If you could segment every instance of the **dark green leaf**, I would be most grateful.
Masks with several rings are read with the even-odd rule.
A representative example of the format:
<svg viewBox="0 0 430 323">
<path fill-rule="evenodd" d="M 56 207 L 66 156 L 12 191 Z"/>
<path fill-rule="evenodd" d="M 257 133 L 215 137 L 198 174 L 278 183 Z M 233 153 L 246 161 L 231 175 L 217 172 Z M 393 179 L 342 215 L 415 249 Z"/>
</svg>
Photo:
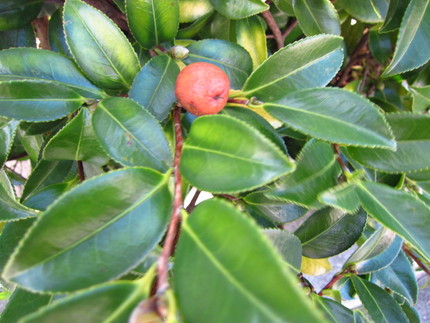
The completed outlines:
<svg viewBox="0 0 430 323">
<path fill-rule="evenodd" d="M 324 86 L 334 77 L 341 66 L 343 60 L 342 37 L 331 35 L 320 35 L 303 39 L 280 50 L 271 56 L 256 69 L 247 80 L 243 87 L 244 94 L 249 97 L 256 96 L 259 100 L 270 101 L 279 99 L 290 93 L 299 89 Z"/>
<path fill-rule="evenodd" d="M 317 296 L 313 293 L 313 299 L 316 303 L 319 308 L 326 314 L 327 319 L 334 323 L 350 323 L 354 322 L 353 312 L 341 304 L 333 300 L 326 298 Z"/>
<path fill-rule="evenodd" d="M 310 89 L 294 92 L 277 101 L 264 104 L 264 109 L 276 118 L 293 128 L 299 131 L 323 140 L 347 145 L 379 147 L 392 150 L 396 148 L 396 143 L 389 127 L 381 111 L 368 100 L 354 93 L 341 89 L 328 88 Z"/>
<path fill-rule="evenodd" d="M 144 166 L 153 168 L 163 172 L 167 171 L 172 162 L 172 157 L 168 142 L 159 123 L 150 113 L 137 103 L 127 98 L 108 98 L 100 102 L 93 116 L 93 124 L 95 132 L 103 148 L 116 160 L 122 164 L 128 166 Z"/>
<path fill-rule="evenodd" d="M 7 49 L 13 47 L 36 47 L 36 43 L 35 38 L 34 31 L 31 25 L 32 24 L 28 24 L 19 29 L 8 30 L 4 31 L 0 31 L 0 49 Z"/>
<path fill-rule="evenodd" d="M 399 28 L 401 23 L 402 18 L 410 2 L 410 0 L 390 0 L 389 2 L 389 6 L 387 14 L 383 25 L 380 30 L 382 32 L 388 32 L 393 31 Z"/>
<path fill-rule="evenodd" d="M 420 315 L 416 308 L 412 307 L 408 302 L 404 302 L 402 306 L 401 304 L 402 309 L 407 317 L 409 321 L 409 323 L 421 323 L 420 316 Z"/>
<path fill-rule="evenodd" d="M 168 177 L 147 168 L 127 168 L 90 179 L 65 194 L 40 216 L 6 266 L 4 277 L 30 290 L 64 292 L 76 290 L 113 279 L 135 267 L 154 247 L 163 235 L 171 209 L 171 197 L 167 185 Z"/>
<path fill-rule="evenodd" d="M 132 33 L 138 42 L 145 48 L 149 49 L 163 42 L 171 40 L 175 37 L 178 30 L 179 20 L 179 7 L 178 0 L 126 0 L 126 9 L 129 26 Z"/>
<path fill-rule="evenodd" d="M 187 65 L 196 62 L 207 62 L 218 66 L 228 75 L 233 89 L 240 89 L 252 70 L 252 60 L 248 52 L 242 47 L 236 44 L 224 40 L 208 39 L 195 42 L 188 46 L 189 52 L 188 56 L 184 61 Z"/>
<path fill-rule="evenodd" d="M 15 133 L 17 128 L 19 124 L 19 122 L 15 121 L 9 121 L 6 119 L 1 119 L 0 117 L 0 169 L 7 160 L 8 156 L 14 142 Z"/>
<path fill-rule="evenodd" d="M 367 167 L 390 173 L 397 173 L 420 170 L 430 167 L 430 115 L 406 113 L 396 113 L 386 114 L 386 118 L 392 129 L 397 142 L 397 150 L 393 151 L 382 149 L 376 149 L 349 147 L 348 150 L 349 156 L 359 163 Z"/>
<path fill-rule="evenodd" d="M 350 15 L 359 20 L 363 22 L 370 23 L 375 23 L 383 21 L 387 13 L 389 0 L 338 0 L 337 3 L 341 7 L 345 9 Z"/>
<path fill-rule="evenodd" d="M 295 276 L 287 271 L 279 256 L 255 224 L 232 206 L 219 200 L 211 200 L 201 203 L 184 222 L 175 257 L 174 276 L 174 287 L 180 309 L 187 322 L 262 322 L 326 322 L 319 311 L 312 305 L 298 286 Z"/>
<path fill-rule="evenodd" d="M 98 165 L 105 165 L 109 159 L 100 146 L 95 136 L 91 121 L 91 115 L 87 109 L 83 108 L 75 118 L 71 121 L 53 137 L 49 140 L 44 149 L 43 158 L 47 160 L 75 160 L 84 161 Z"/>
<path fill-rule="evenodd" d="M 335 8 L 329 0 L 293 0 L 293 9 L 298 22 L 305 35 L 310 36 L 320 34 L 329 34 L 340 35 L 341 31 L 339 17 Z"/>
<path fill-rule="evenodd" d="M 240 19 L 255 15 L 261 12 L 268 10 L 270 7 L 264 1 L 258 0 L 209 0 L 214 8 L 223 15 L 229 18 L 234 19 Z"/>
<path fill-rule="evenodd" d="M 185 26 L 185 27 L 178 30 L 177 37 L 179 39 L 189 39 L 194 37 L 205 27 L 209 20 L 212 16 L 212 12 L 210 12 L 205 15 L 199 18 L 190 25 Z"/>
<path fill-rule="evenodd" d="M 384 323 L 397 322 L 401 323 L 403 322 L 407 323 L 408 319 L 396 301 L 387 293 L 379 287 L 357 276 L 351 276 L 351 279 L 354 286 L 360 299 L 374 321 Z"/>
<path fill-rule="evenodd" d="M 30 1 L 26 0 L 2 0 L 0 4 L 0 30 L 5 30 L 16 29 L 21 27 L 31 22 L 36 17 L 40 10 L 43 4 L 43 0 L 34 0 Z"/>
<path fill-rule="evenodd" d="M 421 252 L 426 259 L 430 260 L 430 235 L 427 229 L 430 224 L 430 209 L 422 202 L 412 195 L 405 192 L 397 190 L 382 184 L 366 182 L 361 182 L 357 184 L 357 191 L 363 208 L 378 221 L 401 236 Z"/>
<path fill-rule="evenodd" d="M 302 259 L 302 246 L 300 240 L 293 234 L 287 231 L 276 229 L 267 229 L 263 230 L 264 234 L 268 237 L 275 247 L 278 252 L 282 255 L 284 261 L 288 263 L 298 274 L 300 271 Z"/>
<path fill-rule="evenodd" d="M 415 69 L 426 63 L 430 58 L 430 4 L 428 0 L 412 0 L 407 9 L 402 21 L 397 40 L 396 47 L 392 61 L 385 71 L 383 76 L 391 76 Z"/>
<path fill-rule="evenodd" d="M 354 215 L 348 214 L 338 210 L 329 208 L 325 208 L 316 212 L 301 225 L 294 234 L 302 241 L 303 255 L 309 258 L 327 258 L 340 253 L 348 249 L 357 241 L 364 229 L 366 223 L 367 215 L 363 212 Z"/>
<path fill-rule="evenodd" d="M 304 215 L 308 210 L 295 204 L 285 204 L 285 202 L 277 200 L 270 200 L 261 193 L 258 191 L 255 193 L 248 194 L 245 198 L 248 208 L 257 213 L 262 215 L 267 218 L 271 221 L 275 223 L 284 223 L 293 221 L 299 218 Z"/>
<path fill-rule="evenodd" d="M 38 210 L 45 211 L 48 207 L 51 204 L 63 194 L 67 191 L 72 187 L 72 183 L 56 183 L 58 184 L 53 184 L 45 187 L 37 191 L 29 196 L 23 203 L 26 206 Z"/>
<path fill-rule="evenodd" d="M 124 90 L 130 88 L 132 81 L 139 69 L 139 62 L 137 56 L 128 40 L 125 36 L 115 24 L 101 12 L 82 1 L 78 0 L 67 0 L 64 9 L 64 26 L 67 43 L 73 56 L 78 64 L 84 72 L 94 83 L 102 88 L 114 90 Z"/>
<path fill-rule="evenodd" d="M 273 2 L 276 6 L 278 8 L 290 16 L 294 16 L 293 6 L 292 4 L 292 0 L 273 0 Z"/>
<path fill-rule="evenodd" d="M 173 104 L 176 100 L 175 91 L 175 85 L 176 79 L 180 71 L 179 67 L 171 57 L 167 55 L 160 55 L 150 60 L 137 75 L 129 93 L 129 97 L 144 107 L 160 121 L 164 120 L 168 115 L 172 108 Z"/>
<path fill-rule="evenodd" d="M 200 189 L 212 192 L 232 193 L 251 189 L 265 184 L 293 170 L 295 165 L 282 151 L 263 135 L 242 121 L 225 115 L 201 116 L 193 122 L 188 138 L 184 144 L 181 162 L 181 172 L 187 181 Z"/>
<path fill-rule="evenodd" d="M 34 81 L 26 80 L 24 81 L 6 81 L 0 82 L 0 116 L 27 121 L 47 121 L 57 119 L 62 117 L 77 110 L 85 101 L 83 97 L 73 90 L 67 87 L 50 82 Z"/>
<path fill-rule="evenodd" d="M 385 64 L 390 57 L 392 52 L 391 34 L 387 33 L 388 34 L 383 34 L 379 32 L 376 28 L 372 28 L 369 32 L 369 48 L 373 56 L 377 59 L 380 64 Z"/>
<path fill-rule="evenodd" d="M 54 13 L 49 21 L 49 27 L 48 31 L 49 43 L 52 50 L 63 54 L 71 57 L 71 54 L 66 41 L 64 31 L 62 19 L 63 15 L 63 6 L 60 6 Z"/>
</svg>

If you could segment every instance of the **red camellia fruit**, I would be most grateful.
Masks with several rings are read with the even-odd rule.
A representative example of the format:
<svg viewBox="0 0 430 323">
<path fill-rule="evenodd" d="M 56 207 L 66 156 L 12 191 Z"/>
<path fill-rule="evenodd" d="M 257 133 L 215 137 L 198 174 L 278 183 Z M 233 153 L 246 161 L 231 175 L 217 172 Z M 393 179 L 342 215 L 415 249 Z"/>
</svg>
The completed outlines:
<svg viewBox="0 0 430 323">
<path fill-rule="evenodd" d="M 179 102 L 186 110 L 195 115 L 199 116 L 219 113 L 227 103 L 230 87 L 230 81 L 226 73 L 216 66 L 212 64 L 203 62 L 197 62 L 186 66 L 178 75 L 176 82 L 175 94 Z"/>
</svg>

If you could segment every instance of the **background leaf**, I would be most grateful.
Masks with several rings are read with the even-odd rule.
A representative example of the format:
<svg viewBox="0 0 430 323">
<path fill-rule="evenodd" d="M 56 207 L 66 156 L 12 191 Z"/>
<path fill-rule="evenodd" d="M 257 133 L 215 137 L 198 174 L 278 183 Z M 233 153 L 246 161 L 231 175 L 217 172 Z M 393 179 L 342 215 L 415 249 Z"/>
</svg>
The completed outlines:
<svg viewBox="0 0 430 323">
<path fill-rule="evenodd" d="M 0 30 L 5 30 L 16 29 L 23 26 L 28 23 L 32 21 L 36 17 L 40 10 L 43 4 L 43 0 L 36 0 L 32 1 L 24 0 L 3 0 L 0 4 Z"/>
<path fill-rule="evenodd" d="M 302 257 L 302 248 L 300 240 L 293 234 L 287 231 L 276 229 L 267 229 L 263 230 L 264 234 L 268 237 L 275 247 L 278 252 L 282 255 L 284 261 L 288 263 L 292 268 L 294 268 L 296 273 L 300 272 Z"/>
<path fill-rule="evenodd" d="M 0 49 L 7 49 L 13 47 L 36 47 L 36 45 L 33 28 L 30 23 L 18 29 L 14 29 L 10 30 L 0 31 Z"/>
<path fill-rule="evenodd" d="M 16 130 L 19 124 L 19 122 L 15 121 L 8 121 L 10 120 L 0 118 L 0 169 L 6 161 L 10 151 L 11 150 L 15 135 Z"/>
<path fill-rule="evenodd" d="M 213 8 L 209 0 L 179 0 L 179 19 L 181 23 L 191 22 L 195 20 L 204 16 L 213 10 Z"/>
<path fill-rule="evenodd" d="M 337 2 L 339 6 L 345 9 L 350 15 L 359 20 L 363 22 L 370 23 L 375 23 L 383 21 L 386 15 L 388 8 L 389 0 L 338 0 Z"/>
<path fill-rule="evenodd" d="M 248 17 L 259 13 L 267 10 L 270 8 L 267 4 L 260 0 L 209 0 L 214 8 L 223 15 L 229 18 L 234 19 L 240 19 Z"/>
</svg>

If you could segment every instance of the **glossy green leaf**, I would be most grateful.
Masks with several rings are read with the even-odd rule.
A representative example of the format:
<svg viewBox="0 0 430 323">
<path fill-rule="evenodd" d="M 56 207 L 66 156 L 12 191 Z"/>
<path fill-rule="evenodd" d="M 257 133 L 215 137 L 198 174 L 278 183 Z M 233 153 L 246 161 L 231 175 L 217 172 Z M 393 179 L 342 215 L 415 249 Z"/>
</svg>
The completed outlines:
<svg viewBox="0 0 430 323">
<path fill-rule="evenodd" d="M 119 282 L 110 283 L 99 286 L 80 292 L 69 295 L 59 300 L 55 301 L 48 306 L 32 314 L 25 317 L 21 323 L 52 323 L 77 321 L 83 323 L 108 322 L 127 322 L 130 315 L 136 305 L 148 296 L 146 291 L 137 282 L 117 281 Z"/>
<path fill-rule="evenodd" d="M 396 47 L 392 61 L 385 71 L 383 76 L 391 76 L 415 69 L 426 63 L 430 58 L 430 4 L 428 0 L 412 0 L 409 5 L 404 15 L 397 39 Z"/>
<path fill-rule="evenodd" d="M 302 207 L 295 204 L 285 204 L 285 202 L 277 200 L 271 200 L 267 198 L 264 194 L 258 192 L 249 194 L 245 198 L 245 202 L 247 203 L 248 209 L 251 208 L 251 210 L 267 218 L 272 222 L 281 224 L 293 221 L 303 216 L 307 211 L 307 209 Z"/>
<path fill-rule="evenodd" d="M 407 317 L 409 321 L 409 323 L 421 323 L 420 315 L 416 308 L 412 307 L 408 302 L 404 302 L 402 306 L 401 304 L 402 309 Z"/>
<path fill-rule="evenodd" d="M 404 14 L 411 0 L 390 0 L 388 9 L 386 17 L 382 26 L 380 29 L 380 32 L 388 32 L 393 31 L 399 28 Z"/>
<path fill-rule="evenodd" d="M 2 0 L 0 4 L 0 30 L 6 30 L 15 29 L 19 28 L 32 21 L 36 17 L 40 10 L 43 4 L 43 0 L 35 0 L 31 1 L 25 0 Z"/>
<path fill-rule="evenodd" d="M 277 101 L 264 104 L 264 109 L 276 118 L 293 128 L 301 132 L 326 141 L 348 145 L 379 147 L 386 149 L 395 149 L 396 145 L 390 129 L 383 115 L 376 106 L 366 99 L 358 95 L 342 89 L 327 88 L 309 89 L 292 93 Z"/>
<path fill-rule="evenodd" d="M 341 31 L 339 17 L 335 8 L 329 0 L 293 0 L 293 9 L 298 22 L 305 35 L 310 36 L 320 34 L 327 34 L 340 35 Z"/>
<path fill-rule="evenodd" d="M 411 87 L 411 93 L 413 98 L 412 111 L 416 113 L 420 113 L 428 111 L 430 107 L 430 84 L 429 86 L 419 87 Z"/>
<path fill-rule="evenodd" d="M 384 286 L 401 295 L 407 299 L 412 304 L 416 303 L 418 294 L 418 288 L 416 279 L 414 271 L 410 262 L 402 250 L 392 264 L 388 267 L 382 270 L 375 272 L 375 276 Z"/>
<path fill-rule="evenodd" d="M 340 171 L 340 169 L 330 144 L 317 141 L 310 141 L 303 148 L 297 158 L 297 167 L 294 172 L 282 178 L 274 183 L 270 190 L 265 193 L 267 197 L 295 203 L 306 207 L 317 208 L 322 206 L 317 198 L 319 193 L 335 185 Z"/>
<path fill-rule="evenodd" d="M 303 223 L 294 233 L 302 241 L 303 255 L 309 258 L 327 258 L 340 253 L 348 249 L 357 241 L 364 229 L 367 220 L 367 216 L 363 211 L 354 215 L 350 214 L 346 214 L 342 211 L 330 208 L 326 208 L 316 212 Z"/>
<path fill-rule="evenodd" d="M 430 235 L 427 229 L 430 224 L 430 208 L 414 196 L 403 191 L 397 190 L 382 184 L 366 182 L 361 182 L 357 184 L 357 192 L 360 198 L 361 204 L 368 213 L 377 220 L 412 244 L 426 259 L 430 259 Z"/>
<path fill-rule="evenodd" d="M 86 99 L 70 88 L 56 84 L 56 83 L 40 81 L 21 80 L 19 81 L 4 81 L 0 82 L 0 115 L 9 118 L 27 121 L 47 121 L 57 119 L 75 111 L 85 102 Z"/>
<path fill-rule="evenodd" d="M 353 312 L 348 308 L 337 302 L 328 298 L 318 296 L 313 293 L 312 297 L 315 302 L 320 309 L 324 312 L 327 319 L 334 323 L 349 323 L 354 322 Z"/>
<path fill-rule="evenodd" d="M 95 136 L 91 121 L 91 116 L 89 111 L 84 107 L 75 118 L 71 121 L 53 137 L 49 140 L 44 149 L 43 158 L 47 160 L 75 160 L 84 161 L 98 165 L 105 165 L 109 159 L 100 146 Z"/>
<path fill-rule="evenodd" d="M 388 8 L 389 0 L 338 0 L 337 3 L 340 7 L 344 8 L 350 15 L 359 20 L 363 22 L 370 23 L 375 23 L 383 21 L 386 15 Z"/>
<path fill-rule="evenodd" d="M 306 38 L 281 49 L 271 56 L 256 69 L 247 80 L 243 87 L 243 91 L 247 97 L 255 96 L 259 99 L 265 101 L 270 101 L 282 98 L 286 95 L 299 89 L 315 87 L 323 87 L 335 76 L 342 64 L 343 60 L 342 37 L 331 35 L 321 35 L 307 38 Z"/>
<path fill-rule="evenodd" d="M 242 121 L 225 115 L 201 116 L 193 122 L 189 135 L 184 144 L 181 162 L 181 172 L 185 179 L 194 186 L 206 191 L 220 193 L 236 192 L 248 190 L 265 184 L 272 181 L 281 176 L 294 170 L 295 165 L 284 153 L 262 134 Z"/>
<path fill-rule="evenodd" d="M 53 296 L 49 295 L 34 294 L 20 288 L 16 288 L 10 298 L 0 317 L 0 323 L 4 323 L 17 322 L 25 316 L 35 311 L 44 306 L 48 305 L 51 301 Z"/>
<path fill-rule="evenodd" d="M 36 47 L 36 43 L 35 38 L 34 31 L 30 23 L 21 28 L 12 30 L 0 31 L 0 49 L 7 49 L 13 47 Z"/>
<path fill-rule="evenodd" d="M 176 99 L 175 92 L 175 85 L 176 79 L 180 71 L 179 67 L 171 57 L 167 55 L 160 55 L 150 60 L 137 75 L 129 93 L 129 97 L 144 107 L 160 121 L 164 120 L 170 112 Z"/>
<path fill-rule="evenodd" d="M 387 293 L 382 289 L 372 283 L 357 276 L 351 276 L 351 279 L 359 297 L 369 314 L 375 322 L 388 323 L 392 322 L 407 323 L 408 319 L 396 301 Z"/>
<path fill-rule="evenodd" d="M 153 168 L 163 172 L 167 171 L 172 162 L 172 156 L 167 139 L 159 123 L 150 113 L 137 103 L 127 98 L 108 98 L 100 102 L 93 116 L 93 124 L 96 135 L 104 149 L 117 161 L 126 166 L 144 166 Z"/>
<path fill-rule="evenodd" d="M 214 199 L 201 203 L 184 222 L 175 255 L 174 278 L 174 287 L 180 309 L 186 322 L 252 322 L 326 322 L 320 313 L 305 296 L 292 273 L 288 272 L 280 257 L 255 224 L 234 207 L 222 201 Z"/>
<path fill-rule="evenodd" d="M 377 59 L 380 64 L 385 64 L 390 57 L 392 52 L 392 46 L 391 37 L 392 35 L 388 33 L 380 33 L 376 28 L 372 28 L 369 32 L 369 48 L 373 57 Z"/>
<path fill-rule="evenodd" d="M 397 142 L 397 150 L 393 151 L 382 149 L 375 149 L 352 147 L 348 147 L 348 152 L 351 158 L 364 166 L 386 172 L 395 173 L 414 171 L 430 167 L 430 115 L 406 113 L 392 113 L 386 114 L 386 118 L 392 129 Z"/>
<path fill-rule="evenodd" d="M 55 133 L 65 125 L 67 121 L 67 118 L 61 118 L 63 119 L 52 120 L 54 121 L 42 122 L 21 122 L 20 125 L 20 129 L 25 136 L 45 135 Z"/>
<path fill-rule="evenodd" d="M 182 39 L 190 39 L 194 37 L 201 32 L 204 27 L 205 27 L 212 16 L 212 12 L 210 12 L 205 15 L 199 18 L 195 21 L 189 25 L 187 25 L 184 27 L 178 30 L 177 37 L 175 38 Z"/>
<path fill-rule="evenodd" d="M 167 186 L 168 177 L 148 168 L 126 168 L 90 179 L 65 194 L 40 216 L 6 266 L 4 277 L 30 290 L 64 292 L 76 290 L 113 279 L 135 267 L 155 246 L 162 237 L 171 211 L 171 196 Z M 76 210 L 76 202 L 81 206 Z"/>
<path fill-rule="evenodd" d="M 325 191 L 320 194 L 318 198 L 321 202 L 328 205 L 339 209 L 352 214 L 356 213 L 359 208 L 359 199 L 355 189 L 355 185 L 352 183 L 343 183 L 343 184 L 336 186 Z"/>
<path fill-rule="evenodd" d="M 49 42 L 50 46 L 53 51 L 61 53 L 68 56 L 71 56 L 71 54 L 67 44 L 64 32 L 63 24 L 62 20 L 63 16 L 63 6 L 60 6 L 52 15 L 49 21 L 49 25 L 48 32 Z"/>
<path fill-rule="evenodd" d="M 6 119 L 0 119 L 0 169 L 7 160 L 10 151 L 14 142 L 15 133 L 18 126 L 20 122 L 14 121 L 10 121 Z"/>
<path fill-rule="evenodd" d="M 178 30 L 179 20 L 179 7 L 178 0 L 126 0 L 126 9 L 129 26 L 132 33 L 137 41 L 145 48 L 149 49 L 163 42 L 171 40 L 175 37 Z"/>
<path fill-rule="evenodd" d="M 132 81 L 139 70 L 139 62 L 136 53 L 125 36 L 115 24 L 101 12 L 82 1 L 78 0 L 67 0 L 64 9 L 64 27 L 67 43 L 74 58 L 80 67 L 89 78 L 92 81 L 101 88 L 115 90 L 125 90 L 130 88 Z"/>
<path fill-rule="evenodd" d="M 185 23 L 194 21 L 204 16 L 213 10 L 213 8 L 209 0 L 179 0 L 179 20 L 181 23 Z"/>
<path fill-rule="evenodd" d="M 23 203 L 25 206 L 42 211 L 45 211 L 48 207 L 51 204 L 63 194 L 67 191 L 72 187 L 72 183 L 56 183 L 58 184 L 53 184 L 45 187 L 37 191 L 29 196 Z"/>
<path fill-rule="evenodd" d="M 37 211 L 28 208 L 21 204 L 16 200 L 14 191 L 12 186 L 8 178 L 3 170 L 0 170 L 0 222 L 13 221 L 33 217 L 37 215 Z"/>
<path fill-rule="evenodd" d="M 265 24 L 262 18 L 258 16 L 254 16 L 246 18 L 235 21 L 235 38 L 237 43 L 247 50 L 251 57 L 253 64 L 254 69 L 258 67 L 267 57 L 267 43 L 265 30 L 266 28 Z"/>
<path fill-rule="evenodd" d="M 278 252 L 282 255 L 284 261 L 288 263 L 298 273 L 300 272 L 302 257 L 302 246 L 300 240 L 293 234 L 287 231 L 276 229 L 267 229 L 263 230 L 264 234 L 268 237 L 275 247 Z"/>
<path fill-rule="evenodd" d="M 271 7 L 261 0 L 210 0 L 210 2 L 215 9 L 224 16 L 225 16 L 231 19 L 241 19 L 254 15 L 267 10 Z"/>
<path fill-rule="evenodd" d="M 252 70 L 252 60 L 248 52 L 242 47 L 236 44 L 223 40 L 209 39 L 194 42 L 188 46 L 189 53 L 187 57 L 184 61 L 187 65 L 196 62 L 204 62 L 211 63 L 218 66 L 220 68 L 228 75 L 231 84 L 231 88 L 236 89 L 240 89 Z"/>
</svg>

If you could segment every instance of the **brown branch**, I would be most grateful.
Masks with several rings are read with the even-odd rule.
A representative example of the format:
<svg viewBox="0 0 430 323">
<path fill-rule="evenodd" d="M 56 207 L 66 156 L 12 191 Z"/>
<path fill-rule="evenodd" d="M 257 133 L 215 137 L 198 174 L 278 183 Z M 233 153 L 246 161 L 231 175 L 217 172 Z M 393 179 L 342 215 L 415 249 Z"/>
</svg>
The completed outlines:
<svg viewBox="0 0 430 323">
<path fill-rule="evenodd" d="M 415 256 L 411 250 L 404 245 L 403 244 L 402 249 L 407 255 L 411 257 L 416 264 L 428 275 L 430 276 L 430 270 L 424 263 L 419 260 L 417 256 Z"/>
<path fill-rule="evenodd" d="M 173 111 L 173 118 L 175 133 L 175 153 L 173 170 L 174 168 L 174 201 L 172 218 L 171 219 L 161 255 L 158 262 L 158 276 L 157 295 L 160 296 L 169 288 L 168 276 L 168 262 L 174 248 L 176 238 L 178 234 L 179 224 L 181 219 L 182 201 L 182 181 L 179 167 L 182 151 L 183 142 L 181 122 L 181 109 L 177 106 Z M 165 306 L 160 301 L 158 305 L 158 311 L 162 318 L 166 316 Z"/>
<path fill-rule="evenodd" d="M 237 104 L 248 105 L 250 101 L 251 100 L 243 100 L 239 99 L 229 98 L 227 101 L 227 103 L 232 103 Z"/>
<path fill-rule="evenodd" d="M 200 190 L 196 190 L 196 191 L 192 199 L 186 209 L 186 210 L 188 213 L 192 212 L 196 205 L 196 203 L 201 192 Z"/>
<path fill-rule="evenodd" d="M 44 17 L 37 18 L 33 20 L 32 24 L 35 31 L 36 36 L 39 40 L 40 41 L 40 45 L 39 47 L 43 49 L 50 50 L 51 48 L 49 42 L 48 30 L 49 26 L 49 21 L 47 16 L 42 16 Z"/>
<path fill-rule="evenodd" d="M 83 166 L 83 162 L 81 161 L 77 161 L 78 171 L 78 175 L 81 182 L 83 182 L 85 179 L 85 175 Z"/>
<path fill-rule="evenodd" d="M 327 289 L 331 289 L 335 283 L 339 281 L 340 279 L 344 277 L 344 275 L 349 271 L 345 270 L 335 275 L 321 290 L 318 294 L 320 296 L 324 295 L 323 294 L 323 291 Z"/>
<path fill-rule="evenodd" d="M 283 42 L 285 42 L 286 37 L 290 34 L 293 29 L 297 26 L 298 22 L 296 19 L 295 21 L 291 23 L 283 33 L 282 35 L 283 39 Z"/>
<path fill-rule="evenodd" d="M 278 49 L 280 49 L 285 46 L 284 45 L 284 40 L 280 29 L 275 20 L 273 16 L 270 12 L 269 10 L 262 12 L 262 15 L 266 22 L 269 27 L 272 31 L 277 44 Z"/>
<path fill-rule="evenodd" d="M 336 159 L 339 164 L 344 172 L 349 172 L 349 170 L 347 166 L 343 160 L 341 156 L 341 154 L 340 149 L 338 144 L 333 144 L 332 146 L 334 151 L 336 155 Z"/>
</svg>

